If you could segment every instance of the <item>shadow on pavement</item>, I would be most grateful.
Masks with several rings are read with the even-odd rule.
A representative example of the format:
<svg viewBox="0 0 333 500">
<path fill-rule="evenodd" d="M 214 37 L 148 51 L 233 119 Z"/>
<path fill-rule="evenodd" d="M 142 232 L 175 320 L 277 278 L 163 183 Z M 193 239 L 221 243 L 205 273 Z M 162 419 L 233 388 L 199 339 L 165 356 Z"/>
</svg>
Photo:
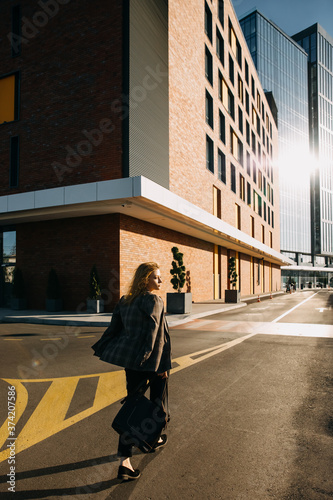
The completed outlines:
<svg viewBox="0 0 333 500">
<path fill-rule="evenodd" d="M 69 496 L 95 493 L 109 489 L 115 484 L 119 484 L 119 480 L 115 478 L 108 480 L 85 485 L 62 488 L 33 490 L 20 490 L 19 481 L 26 479 L 57 474 L 67 472 L 119 461 L 116 455 L 117 454 L 86 460 L 80 462 L 72 463 L 32 470 L 16 473 L 15 477 L 16 487 L 15 493 L 5 492 L 1 492 L 1 498 L 6 498 L 25 499 L 30 499 L 47 498 L 55 496 Z M 0 483 L 6 483 L 8 479 L 7 474 L 0 476 Z M 96 472 L 96 478 L 101 477 Z M 92 477 L 95 475 L 92 472 Z"/>
</svg>

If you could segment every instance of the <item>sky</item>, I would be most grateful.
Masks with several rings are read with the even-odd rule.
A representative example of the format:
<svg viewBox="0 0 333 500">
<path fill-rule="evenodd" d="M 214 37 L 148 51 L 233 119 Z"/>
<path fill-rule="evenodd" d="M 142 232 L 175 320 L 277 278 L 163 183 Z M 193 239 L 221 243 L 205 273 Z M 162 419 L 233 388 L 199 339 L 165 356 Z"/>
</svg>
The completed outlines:
<svg viewBox="0 0 333 500">
<path fill-rule="evenodd" d="M 288 35 L 291 36 L 318 22 L 327 32 L 333 38 L 333 0 L 232 0 L 233 5 L 238 18 L 240 18 L 254 8 L 256 8 L 266 17 L 271 20 Z"/>
</svg>

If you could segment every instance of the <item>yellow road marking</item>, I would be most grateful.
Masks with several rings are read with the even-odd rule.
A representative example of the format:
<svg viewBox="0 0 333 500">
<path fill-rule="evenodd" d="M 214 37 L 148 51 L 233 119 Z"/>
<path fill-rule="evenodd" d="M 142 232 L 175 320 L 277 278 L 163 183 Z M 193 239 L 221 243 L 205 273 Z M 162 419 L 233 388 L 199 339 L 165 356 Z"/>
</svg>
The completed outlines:
<svg viewBox="0 0 333 500">
<path fill-rule="evenodd" d="M 2 340 L 13 341 L 20 341 L 24 339 L 20 338 L 5 338 Z"/>
<path fill-rule="evenodd" d="M 47 338 L 39 339 L 41 341 L 59 340 L 63 340 L 63 338 L 58 338 L 51 337 Z"/>
<path fill-rule="evenodd" d="M 42 379 L 2 379 L 10 385 L 15 386 L 17 395 L 15 424 L 17 425 L 27 405 L 28 399 L 28 392 L 23 383 L 33 383 L 52 382 L 15 441 L 15 450 L 16 454 L 42 441 L 114 403 L 124 397 L 126 392 L 125 370 L 79 376 Z M 91 407 L 66 419 L 66 415 L 76 389 L 79 379 L 99 377 L 94 400 Z M 237 345 L 255 335 L 256 331 L 238 339 L 174 359 L 178 366 L 172 369 L 172 373 L 176 372 L 198 363 Z M 7 419 L 0 429 L 0 448 L 4 445 L 8 436 L 8 424 Z M 8 448 L 0 452 L 0 462 L 8 459 L 10 452 Z"/>
<path fill-rule="evenodd" d="M 88 335 L 84 336 L 80 336 L 76 337 L 79 339 L 80 338 L 92 338 L 97 336 L 95 335 Z"/>
</svg>

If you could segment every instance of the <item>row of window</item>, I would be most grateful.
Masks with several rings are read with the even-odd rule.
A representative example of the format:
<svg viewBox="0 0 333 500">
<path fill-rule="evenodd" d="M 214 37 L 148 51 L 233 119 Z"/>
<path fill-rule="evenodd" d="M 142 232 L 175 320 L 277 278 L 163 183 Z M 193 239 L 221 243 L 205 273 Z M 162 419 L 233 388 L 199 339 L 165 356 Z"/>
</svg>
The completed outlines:
<svg viewBox="0 0 333 500">
<path fill-rule="evenodd" d="M 259 137 L 262 133 L 263 145 L 267 144 L 267 150 L 271 155 L 271 146 L 269 146 L 268 134 L 272 140 L 272 124 L 269 119 L 269 117 L 265 110 L 265 106 L 258 89 L 256 89 L 254 78 L 251 75 L 251 93 L 256 106 L 252 105 L 252 123 Z M 228 111 L 233 120 L 235 120 L 235 112 L 234 95 L 223 78 L 221 71 L 219 71 L 219 97 Z M 242 51 L 229 17 L 229 46 L 238 63 L 241 70 L 242 68 Z M 205 51 L 205 63 L 206 77 L 213 87 L 213 57 L 209 49 L 206 44 Z M 205 1 L 205 31 L 211 43 L 213 43 L 213 23 L 212 14 L 209 7 Z M 216 51 L 218 58 L 224 67 L 224 41 L 218 27 L 216 25 Z M 232 55 L 229 52 L 229 79 L 232 85 L 235 86 L 235 67 Z M 238 96 L 242 104 L 244 104 L 244 89 L 243 80 L 238 72 Z M 245 89 L 245 110 L 250 117 L 250 100 L 248 91 Z M 245 59 L 245 80 L 250 87 L 249 66 Z M 243 121 L 242 113 L 239 122 Z M 242 123 L 239 129 L 243 130 Z M 264 133 L 266 128 L 267 134 Z M 261 125 L 260 114 L 262 121 Z"/>
<path fill-rule="evenodd" d="M 242 201 L 246 202 L 248 206 L 252 207 L 254 211 L 266 221 L 274 227 L 274 216 L 270 206 L 269 207 L 265 200 L 263 203 L 262 197 L 259 192 L 252 188 L 250 182 L 246 181 L 244 176 L 240 172 L 239 177 L 239 195 Z M 270 185 L 266 182 L 266 178 L 262 176 L 260 169 L 258 172 L 258 187 L 263 194 L 267 197 L 268 202 L 274 205 L 273 190 Z M 214 174 L 214 143 L 210 137 L 206 134 L 206 165 L 208 170 Z M 218 158 L 218 179 L 227 185 L 226 157 L 224 153 L 218 148 L 217 152 Z M 231 162 L 230 164 L 230 187 L 232 192 L 237 193 L 236 168 Z M 253 162 L 253 179 L 257 184 L 257 172 L 255 162 Z M 245 188 L 245 182 L 246 184 L 246 191 Z"/>
<path fill-rule="evenodd" d="M 244 167 L 243 143 L 239 139 L 232 127 L 230 127 L 230 151 L 237 161 Z M 260 144 L 258 141 L 258 150 L 257 150 L 259 162 L 262 166 L 263 171 L 267 176 L 273 184 L 273 169 L 271 166 L 269 161 L 264 152 L 262 154 Z M 213 100 L 209 93 L 206 90 L 206 121 L 211 127 L 213 130 Z M 219 113 L 219 138 L 225 145 L 226 143 L 225 117 L 221 110 Z M 258 184 L 260 188 L 266 196 L 266 176 L 263 177 L 260 169 L 258 169 Z M 247 150 L 246 155 L 247 174 L 251 177 L 251 162 L 249 153 Z M 256 162 L 253 160 L 253 181 L 257 184 L 257 171 Z M 256 154 L 256 150 L 252 147 L 252 151 Z M 268 184 L 269 187 L 268 192 L 270 196 L 270 185 Z"/>
<path fill-rule="evenodd" d="M 246 142 L 251 147 L 254 154 L 256 155 L 259 162 L 263 167 L 264 171 L 273 183 L 273 170 L 270 163 L 270 159 L 262 149 L 260 142 L 257 142 L 255 133 L 251 130 L 249 122 L 246 119 Z M 241 165 L 244 166 L 243 151 L 243 144 L 238 137 L 234 130 L 230 126 L 230 142 L 231 152 Z M 214 130 L 214 121 L 213 98 L 206 89 L 206 123 Z M 219 110 L 219 139 L 226 145 L 225 117 L 221 110 Z M 243 132 L 243 114 L 241 109 L 239 108 L 238 114 L 239 118 L 239 129 L 242 134 Z M 269 149 L 270 153 L 270 157 L 273 153 L 271 144 Z"/>
</svg>

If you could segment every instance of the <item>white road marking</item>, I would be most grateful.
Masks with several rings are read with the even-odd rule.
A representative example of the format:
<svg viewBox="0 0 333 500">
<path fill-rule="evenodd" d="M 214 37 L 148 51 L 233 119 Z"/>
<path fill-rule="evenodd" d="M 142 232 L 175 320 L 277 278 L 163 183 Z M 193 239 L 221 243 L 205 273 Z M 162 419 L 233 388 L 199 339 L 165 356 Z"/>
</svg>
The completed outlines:
<svg viewBox="0 0 333 500">
<path fill-rule="evenodd" d="M 316 293 L 312 295 L 292 308 L 291 309 L 280 316 L 272 321 L 272 323 L 275 323 L 290 313 L 303 304 L 312 298 L 317 294 L 320 292 L 316 292 Z"/>
</svg>

